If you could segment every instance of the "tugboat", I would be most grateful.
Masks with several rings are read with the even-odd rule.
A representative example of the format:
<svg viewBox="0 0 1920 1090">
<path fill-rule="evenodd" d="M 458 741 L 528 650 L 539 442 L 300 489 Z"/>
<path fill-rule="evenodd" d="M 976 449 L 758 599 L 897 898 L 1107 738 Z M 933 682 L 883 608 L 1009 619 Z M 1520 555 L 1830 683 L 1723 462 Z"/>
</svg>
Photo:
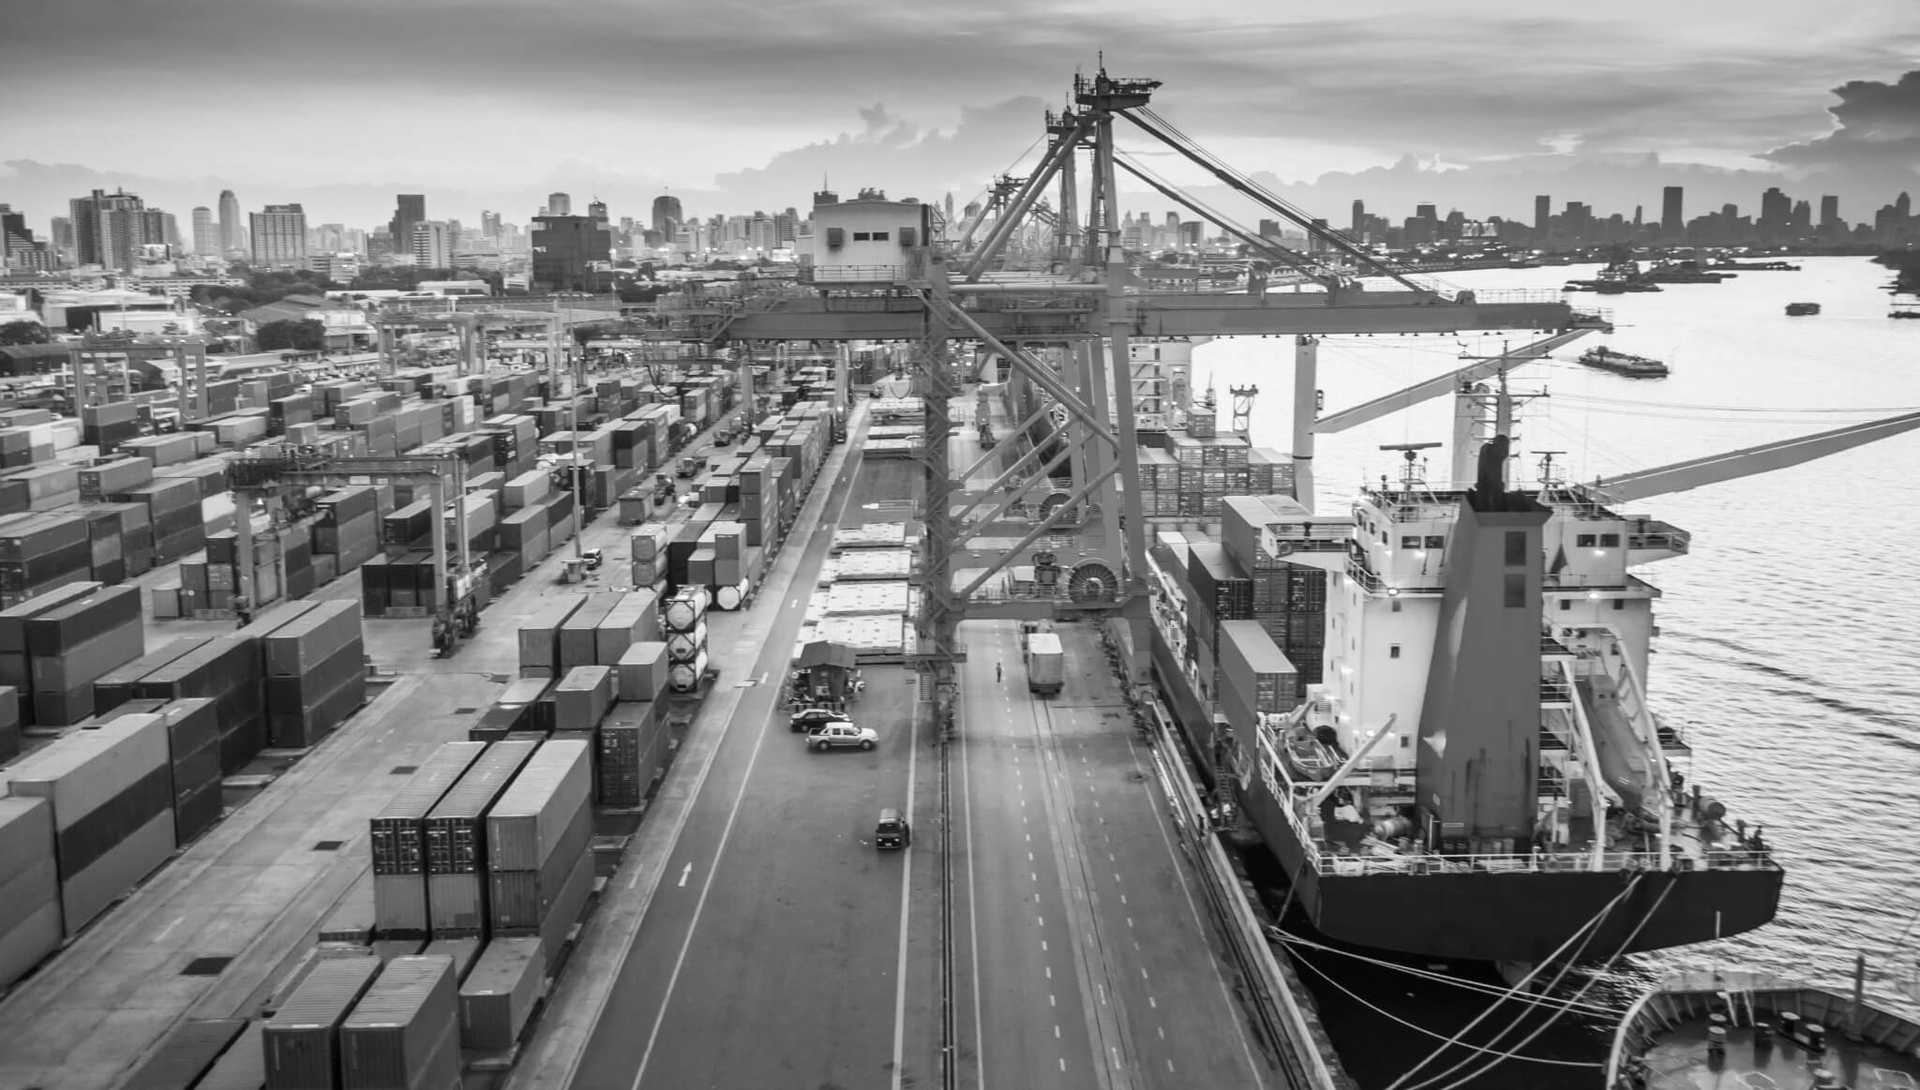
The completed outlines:
<svg viewBox="0 0 1920 1090">
<path fill-rule="evenodd" d="M 1667 364 L 1656 359 L 1616 351 L 1603 346 L 1597 346 L 1589 349 L 1578 358 L 1578 362 L 1586 366 L 1608 371 L 1632 378 L 1665 378 L 1670 372 Z"/>
<path fill-rule="evenodd" d="M 1745 971 L 1694 972 L 1669 979 L 1638 1000 L 1617 1029 L 1607 1065 L 1604 1090 L 1691 1090 L 1700 1087 L 1910 1088 L 1920 1084 L 1920 1023 L 1867 1003 L 1863 993 L 1865 962 L 1857 960 L 1855 988 L 1851 998 L 1798 981 Z"/>
<path fill-rule="evenodd" d="M 1805 316 L 1818 315 L 1821 311 L 1820 304 L 1815 302 L 1793 302 L 1786 305 L 1784 313 L 1788 316 Z"/>
</svg>

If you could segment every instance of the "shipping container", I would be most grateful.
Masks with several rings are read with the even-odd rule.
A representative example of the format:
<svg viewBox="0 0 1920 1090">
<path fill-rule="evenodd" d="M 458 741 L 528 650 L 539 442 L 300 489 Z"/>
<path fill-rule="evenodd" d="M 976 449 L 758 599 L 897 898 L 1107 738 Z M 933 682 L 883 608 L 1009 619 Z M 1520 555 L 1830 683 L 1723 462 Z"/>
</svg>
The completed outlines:
<svg viewBox="0 0 1920 1090">
<path fill-rule="evenodd" d="M 597 630 L 608 614 L 620 604 L 625 595 L 621 592 L 595 592 L 585 596 L 581 604 L 558 629 L 558 657 L 555 670 L 566 672 L 578 667 L 595 664 Z"/>
<path fill-rule="evenodd" d="M 558 630 L 585 601 L 585 596 L 567 596 L 542 603 L 519 627 L 519 660 L 521 676 L 554 676 L 558 658 Z"/>
<path fill-rule="evenodd" d="M 628 648 L 636 643 L 652 640 L 660 634 L 656 594 L 650 589 L 638 589 L 626 593 L 601 621 L 595 632 L 594 664 L 613 666 L 620 663 Z"/>
<path fill-rule="evenodd" d="M 282 1003 L 278 1011 L 263 1025 L 262 1048 L 266 1072 L 266 1090 L 322 1090 L 340 1085 L 340 1059 L 339 1036 L 341 1024 L 372 985 L 382 967 L 377 957 L 367 956 L 320 959 Z"/>
<path fill-rule="evenodd" d="M 424 826 L 429 917 L 434 935 L 479 934 L 485 923 L 485 886 L 481 874 L 486 858 L 486 813 L 539 745 L 534 742 L 502 741 L 490 745 L 427 815 Z"/>
<path fill-rule="evenodd" d="M 541 746 L 522 766 L 520 773 L 487 813 L 487 868 L 494 871 L 530 871 L 540 869 L 560 845 L 579 814 L 589 813 L 592 790 L 590 746 L 584 740 L 556 738 Z"/>
<path fill-rule="evenodd" d="M 340 1027 L 342 1090 L 442 1090 L 458 1084 L 461 1068 L 458 1045 L 457 990 L 451 957 L 403 956 L 392 959 Z"/>
<path fill-rule="evenodd" d="M 223 1052 L 227 1050 L 246 1029 L 246 1019 L 190 1019 L 175 1025 L 133 1072 L 117 1084 L 117 1090 L 187 1090 L 197 1085 Z"/>
<path fill-rule="evenodd" d="M 208 643 L 212 637 L 180 637 L 165 643 L 135 660 L 102 675 L 94 681 L 94 714 L 102 715 L 133 699 L 136 683 L 149 674 L 178 660 Z"/>
<path fill-rule="evenodd" d="M 426 933 L 429 923 L 425 878 L 426 868 L 425 818 L 487 747 L 475 742 L 452 742 L 443 745 L 419 767 L 389 803 L 370 820 L 370 853 L 375 880 L 376 912 L 379 932 Z"/>
<path fill-rule="evenodd" d="M 253 1020 L 200 1081 L 195 1085 L 194 1090 L 261 1090 L 266 1080 L 263 1044 L 263 1022 Z"/>
<path fill-rule="evenodd" d="M 604 717 L 615 700 L 616 678 L 614 668 L 609 666 L 580 666 L 572 669 L 553 687 L 549 694 L 554 704 L 554 730 L 592 730 Z"/>
<path fill-rule="evenodd" d="M 456 986 L 464 981 L 477 959 L 484 942 L 479 936 L 464 937 L 435 937 L 422 952 L 425 956 L 445 956 L 453 961 Z"/>
<path fill-rule="evenodd" d="M 615 668 L 617 676 L 617 698 L 622 701 L 656 701 L 666 689 L 669 664 L 667 645 L 659 640 L 632 643 L 617 661 Z"/>
<path fill-rule="evenodd" d="M 52 806 L 43 798 L 24 796 L 0 799 L 0 991 L 58 948 L 62 937 L 61 915 Z"/>
</svg>

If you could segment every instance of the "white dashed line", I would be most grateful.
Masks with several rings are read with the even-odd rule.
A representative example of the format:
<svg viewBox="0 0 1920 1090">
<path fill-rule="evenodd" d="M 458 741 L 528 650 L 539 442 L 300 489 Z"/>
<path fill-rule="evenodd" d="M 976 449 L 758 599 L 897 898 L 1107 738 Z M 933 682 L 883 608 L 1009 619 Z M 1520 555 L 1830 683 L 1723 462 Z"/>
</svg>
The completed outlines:
<svg viewBox="0 0 1920 1090">
<path fill-rule="evenodd" d="M 1157 1027 L 1159 1038 L 1165 1041 L 1166 1037 L 1166 1033 L 1163 1026 Z"/>
<path fill-rule="evenodd" d="M 1030 863 L 1034 861 L 1034 855 L 1032 851 L 1027 851 L 1028 860 Z"/>
<path fill-rule="evenodd" d="M 1143 979 L 1148 979 L 1149 977 L 1148 971 L 1144 966 L 1140 968 L 1140 973 Z"/>
<path fill-rule="evenodd" d="M 1030 880 L 1037 882 L 1037 872 L 1030 872 Z"/>
<path fill-rule="evenodd" d="M 1059 1069 L 1061 1072 L 1065 1072 L 1066 1068 L 1064 1057 L 1058 1060 L 1059 1065 Z"/>
<path fill-rule="evenodd" d="M 1128 916 L 1126 919 L 1127 925 L 1130 929 L 1134 927 L 1134 921 L 1132 917 Z"/>
<path fill-rule="evenodd" d="M 1038 926 L 1044 927 L 1044 917 L 1037 915 L 1036 918 Z"/>
<path fill-rule="evenodd" d="M 1127 898 L 1125 894 L 1120 894 L 1120 900 L 1123 905 L 1128 903 Z"/>
<path fill-rule="evenodd" d="M 1050 965 L 1048 966 L 1044 966 L 1045 976 L 1050 981 L 1052 977 Z"/>
<path fill-rule="evenodd" d="M 1170 1058 L 1165 1061 L 1168 1072 L 1173 1072 L 1175 1070 L 1173 1062 Z"/>
<path fill-rule="evenodd" d="M 1056 997 L 1053 993 L 1049 993 L 1049 999 L 1050 1007 L 1054 1007 L 1057 1006 L 1057 1001 Z"/>
<path fill-rule="evenodd" d="M 1053 1028 L 1056 1039 L 1061 1039 L 1061 1031 L 1059 1025 L 1055 1024 Z"/>
<path fill-rule="evenodd" d="M 1149 995 L 1149 1000 L 1150 1008 L 1157 1009 L 1157 1002 L 1154 996 Z"/>
</svg>

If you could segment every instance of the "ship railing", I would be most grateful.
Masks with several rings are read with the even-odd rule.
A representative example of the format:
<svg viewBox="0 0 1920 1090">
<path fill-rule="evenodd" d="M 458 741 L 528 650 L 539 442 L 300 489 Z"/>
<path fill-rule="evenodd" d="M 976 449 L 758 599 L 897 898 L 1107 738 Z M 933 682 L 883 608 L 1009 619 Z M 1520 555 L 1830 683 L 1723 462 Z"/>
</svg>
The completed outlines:
<svg viewBox="0 0 1920 1090">
<path fill-rule="evenodd" d="M 1418 853 L 1346 856 L 1323 851 L 1310 839 L 1304 839 L 1308 858 L 1320 875 L 1332 877 L 1356 877 L 1385 874 L 1424 875 L 1482 873 L 1624 873 L 1661 870 L 1659 852 L 1608 852 L 1598 853 L 1566 851 L 1454 855 Z M 1767 851 L 1741 848 L 1709 852 L 1700 857 L 1675 856 L 1676 869 L 1714 871 L 1769 869 L 1777 867 Z"/>
</svg>

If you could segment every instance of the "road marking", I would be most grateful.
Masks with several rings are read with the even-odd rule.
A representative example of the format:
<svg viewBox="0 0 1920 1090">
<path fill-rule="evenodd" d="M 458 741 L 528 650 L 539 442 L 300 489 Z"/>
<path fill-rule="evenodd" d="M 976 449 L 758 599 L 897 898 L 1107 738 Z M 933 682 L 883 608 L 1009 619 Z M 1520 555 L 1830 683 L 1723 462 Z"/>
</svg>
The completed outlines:
<svg viewBox="0 0 1920 1090">
<path fill-rule="evenodd" d="M 1173 1072 L 1175 1070 L 1173 1062 L 1170 1058 L 1165 1060 L 1166 1067 L 1169 1072 Z"/>
<path fill-rule="evenodd" d="M 970 943 L 970 957 L 973 981 L 972 993 L 975 1025 L 976 1090 L 984 1090 L 984 1071 L 985 1065 L 981 1009 L 979 960 L 978 919 L 973 865 L 974 855 L 969 763 L 963 753 L 961 763 L 962 785 L 962 799 L 965 811 L 964 827 L 967 867 L 967 885 Z"/>
<path fill-rule="evenodd" d="M 1027 853 L 1028 860 L 1030 863 L 1034 861 L 1034 854 L 1030 849 Z"/>
<path fill-rule="evenodd" d="M 627 890 L 633 890 L 636 886 L 641 876 L 641 872 L 636 869 L 626 886 Z"/>
<path fill-rule="evenodd" d="M 1127 925 L 1130 929 L 1134 927 L 1134 919 L 1129 915 L 1126 919 Z"/>
<path fill-rule="evenodd" d="M 1043 966 L 1046 978 L 1051 981 L 1052 977 L 1050 965 Z"/>
<path fill-rule="evenodd" d="M 1041 945 L 1043 952 L 1048 952 L 1048 944 L 1047 940 L 1043 939 L 1041 941 Z"/>
<path fill-rule="evenodd" d="M 1037 915 L 1036 918 L 1037 922 L 1037 926 L 1045 927 L 1044 918 L 1045 917 Z"/>
<path fill-rule="evenodd" d="M 892 1060 L 892 1090 L 901 1090 L 904 1071 L 903 1062 L 908 953 L 910 877 L 913 853 L 910 841 L 902 854 L 905 858 L 901 874 L 900 901 L 900 930 L 897 959 L 896 1010 Z M 909 758 L 905 812 L 910 818 L 914 813 L 918 731 L 909 727 Z"/>
<path fill-rule="evenodd" d="M 1128 903 L 1126 895 L 1124 893 L 1119 895 L 1120 900 L 1123 905 Z"/>
<path fill-rule="evenodd" d="M 692 870 L 692 864 L 689 862 L 684 866 L 682 874 L 677 884 L 680 888 L 685 886 Z"/>
<path fill-rule="evenodd" d="M 1037 872 L 1030 872 L 1030 880 L 1037 882 Z"/>
<path fill-rule="evenodd" d="M 1120 883 L 1122 880 L 1120 875 L 1118 872 L 1114 872 L 1114 877 L 1116 884 Z"/>
<path fill-rule="evenodd" d="M 1157 1002 L 1155 997 L 1151 995 L 1148 996 L 1150 1008 L 1157 1009 Z"/>
<path fill-rule="evenodd" d="M 1053 993 L 1049 993 L 1049 999 L 1050 1007 L 1057 1007 L 1057 1001 L 1056 997 Z"/>
<path fill-rule="evenodd" d="M 172 921 L 161 931 L 156 935 L 152 941 L 157 942 L 164 939 L 168 934 L 184 920 L 184 914 Z"/>
<path fill-rule="evenodd" d="M 1058 1062 L 1060 1071 L 1065 1073 L 1066 1067 L 1064 1058 L 1060 1058 Z"/>
<path fill-rule="evenodd" d="M 1061 1030 L 1059 1024 L 1053 1025 L 1054 1034 L 1057 1040 L 1061 1038 Z"/>
<path fill-rule="evenodd" d="M 1166 1040 L 1166 1033 L 1163 1026 L 1157 1026 L 1158 1034 L 1161 1040 Z"/>
<path fill-rule="evenodd" d="M 679 951 L 676 958 L 632 1083 L 632 1090 L 639 1090 L 653 1050 L 671 1002 L 672 995 L 683 967 L 708 896 L 719 870 L 718 861 L 722 856 L 746 796 L 757 759 L 769 732 L 763 730 L 756 738 L 726 821 L 722 829 L 715 855 L 716 863 L 704 881 Z"/>
<path fill-rule="evenodd" d="M 1031 834 L 1025 834 L 1026 842 L 1031 844 Z"/>
<path fill-rule="evenodd" d="M 1110 863 L 1116 861 L 1115 853 L 1109 852 L 1108 855 Z"/>
</svg>

